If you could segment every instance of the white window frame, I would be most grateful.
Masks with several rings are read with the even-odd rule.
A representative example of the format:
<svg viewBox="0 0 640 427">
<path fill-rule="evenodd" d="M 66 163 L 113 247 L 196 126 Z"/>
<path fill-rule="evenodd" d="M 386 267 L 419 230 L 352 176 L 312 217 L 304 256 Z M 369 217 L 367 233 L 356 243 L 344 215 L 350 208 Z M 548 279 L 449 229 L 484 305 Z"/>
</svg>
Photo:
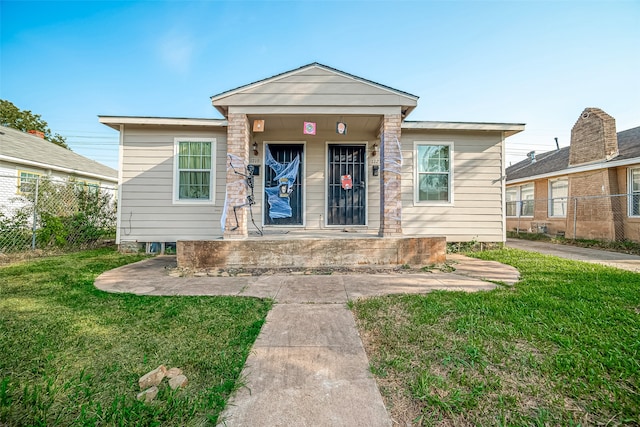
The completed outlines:
<svg viewBox="0 0 640 427">
<path fill-rule="evenodd" d="M 454 202 L 454 194 L 453 190 L 454 186 L 454 141 L 429 140 L 425 141 L 422 141 L 414 141 L 413 153 L 414 197 L 414 205 L 419 206 L 453 206 Z M 428 200 L 419 200 L 419 178 L 420 174 L 418 165 L 419 161 L 418 156 L 418 146 L 449 146 L 449 171 L 447 172 L 448 178 L 448 192 L 447 196 L 448 200 L 444 201 Z"/>
<path fill-rule="evenodd" d="M 516 197 L 515 201 L 516 205 L 516 215 L 508 215 L 506 207 L 505 205 L 505 213 L 508 218 L 533 218 L 535 214 L 535 210 L 531 215 L 523 215 L 524 201 L 531 201 L 533 204 L 535 200 L 535 186 L 533 182 L 525 184 L 516 186 L 511 186 L 506 188 L 505 193 L 505 199 L 507 191 L 515 189 L 516 191 Z M 533 191 L 533 198 L 524 200 L 522 197 L 522 191 L 523 187 L 532 187 Z M 507 200 L 505 203 L 509 203 Z"/>
<path fill-rule="evenodd" d="M 563 177 L 548 181 L 548 192 L 549 196 L 548 211 L 548 218 L 566 218 L 568 208 L 569 192 L 569 183 L 567 177 Z M 552 190 L 553 184 L 561 181 L 566 182 L 567 194 L 566 196 L 559 197 L 555 197 Z M 560 200 L 564 199 L 565 211 L 563 215 L 554 214 L 553 207 L 555 199 Z"/>
<path fill-rule="evenodd" d="M 634 215 L 634 194 L 640 199 L 640 188 L 634 192 L 633 185 L 633 178 L 634 172 L 640 175 L 640 168 L 629 168 L 628 171 L 628 217 L 636 218 L 640 217 L 640 206 L 638 206 L 638 213 Z M 640 200 L 638 204 L 640 205 Z"/>
<path fill-rule="evenodd" d="M 174 160 L 173 183 L 173 204 L 202 205 L 211 205 L 215 204 L 215 194 L 216 156 L 216 151 L 217 147 L 216 142 L 216 138 L 204 138 L 190 137 L 174 137 Z M 180 175 L 179 162 L 179 146 L 181 142 L 207 142 L 211 143 L 211 159 L 210 180 L 209 182 L 210 190 L 208 199 L 180 199 L 179 194 L 179 179 Z"/>
</svg>

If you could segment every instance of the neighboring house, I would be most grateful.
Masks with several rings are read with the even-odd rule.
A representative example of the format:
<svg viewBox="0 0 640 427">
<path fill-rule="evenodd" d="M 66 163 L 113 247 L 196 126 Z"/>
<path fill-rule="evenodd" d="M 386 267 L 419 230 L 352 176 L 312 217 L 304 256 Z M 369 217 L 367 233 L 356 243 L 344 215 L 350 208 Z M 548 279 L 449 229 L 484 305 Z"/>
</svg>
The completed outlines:
<svg viewBox="0 0 640 427">
<path fill-rule="evenodd" d="M 32 191 L 35 178 L 46 176 L 54 180 L 61 180 L 71 177 L 77 181 L 90 185 L 115 187 L 117 183 L 117 171 L 111 168 L 45 140 L 40 136 L 19 131 L 8 127 L 0 126 L 0 208 L 6 212 L 20 206 L 19 195 Z"/>
<path fill-rule="evenodd" d="M 210 99 L 224 119 L 100 116 L 98 121 L 120 132 L 120 187 L 117 243 L 172 242 L 179 240 L 240 239 L 256 234 L 280 234 L 295 230 L 329 233 L 353 231 L 386 237 L 443 235 L 450 241 L 504 242 L 506 235 L 504 209 L 505 138 L 524 130 L 524 124 L 415 121 L 405 120 L 417 105 L 418 97 L 317 63 L 312 64 L 215 95 Z M 253 165 L 253 193 L 246 183 L 247 165 Z"/>
<path fill-rule="evenodd" d="M 570 146 L 540 154 L 531 153 L 529 158 L 507 168 L 506 190 L 507 204 L 507 229 L 562 234 L 569 238 L 616 240 L 628 239 L 640 241 L 640 127 L 616 133 L 615 119 L 599 108 L 585 108 L 572 129 Z"/>
</svg>

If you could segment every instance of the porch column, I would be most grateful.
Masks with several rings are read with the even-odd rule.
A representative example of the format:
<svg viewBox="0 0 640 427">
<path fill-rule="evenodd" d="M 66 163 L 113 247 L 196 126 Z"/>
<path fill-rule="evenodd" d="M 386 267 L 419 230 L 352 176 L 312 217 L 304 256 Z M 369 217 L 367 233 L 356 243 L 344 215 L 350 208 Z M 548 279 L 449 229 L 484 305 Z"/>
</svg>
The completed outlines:
<svg viewBox="0 0 640 427">
<path fill-rule="evenodd" d="M 402 236 L 401 175 L 402 157 L 400 144 L 399 142 L 401 134 L 401 114 L 390 114 L 384 116 L 381 126 L 380 133 L 381 172 L 380 175 L 380 223 L 379 236 L 383 237 Z"/>
<path fill-rule="evenodd" d="M 233 169 L 229 166 L 230 157 L 233 165 L 239 173 L 246 173 L 245 167 L 248 161 L 249 151 L 250 132 L 249 121 L 246 114 L 236 113 L 230 113 L 228 117 L 227 140 L 227 158 L 225 159 L 226 169 L 226 212 L 225 229 L 223 235 L 224 239 L 240 239 L 248 237 L 247 218 L 247 207 L 242 208 L 238 208 L 234 215 L 234 206 L 244 205 L 247 201 L 247 193 L 246 178 L 241 175 L 235 173 Z"/>
</svg>

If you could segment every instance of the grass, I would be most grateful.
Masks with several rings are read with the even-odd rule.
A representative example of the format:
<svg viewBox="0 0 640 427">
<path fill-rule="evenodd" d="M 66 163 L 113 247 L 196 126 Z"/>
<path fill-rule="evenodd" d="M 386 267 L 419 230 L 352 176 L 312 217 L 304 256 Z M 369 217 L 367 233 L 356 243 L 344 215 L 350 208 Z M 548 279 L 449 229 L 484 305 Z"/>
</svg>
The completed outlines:
<svg viewBox="0 0 640 427">
<path fill-rule="evenodd" d="M 352 305 L 374 373 L 392 415 L 399 424 L 455 426 L 462 425 L 568 425 L 640 425 L 640 274 L 511 249 L 501 249 L 472 254 L 480 258 L 498 261 L 518 268 L 523 278 L 513 287 L 501 287 L 493 291 L 470 294 L 458 292 L 438 292 L 426 295 L 411 295 L 380 297 L 356 302 Z"/>
<path fill-rule="evenodd" d="M 214 297 L 160 297 L 105 293 L 93 288 L 94 279 L 102 272 L 141 259 L 137 256 L 119 254 L 110 249 L 101 249 L 0 267 L 0 425 L 20 426 L 149 425 L 175 426 L 192 425 L 214 425 L 230 394 L 238 384 L 239 376 L 251 346 L 259 332 L 272 302 L 250 298 Z M 181 368 L 190 381 L 186 388 L 173 392 L 164 383 L 154 403 L 137 402 L 138 378 L 161 364 Z"/>
</svg>

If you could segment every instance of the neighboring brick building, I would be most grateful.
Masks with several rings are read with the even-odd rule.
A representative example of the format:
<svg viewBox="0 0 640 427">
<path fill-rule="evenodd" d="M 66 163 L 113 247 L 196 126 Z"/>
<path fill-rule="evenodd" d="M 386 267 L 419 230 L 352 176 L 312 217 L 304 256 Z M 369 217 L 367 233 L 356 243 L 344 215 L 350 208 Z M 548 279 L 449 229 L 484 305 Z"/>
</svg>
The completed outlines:
<svg viewBox="0 0 640 427">
<path fill-rule="evenodd" d="M 528 159 L 506 168 L 507 231 L 516 229 L 553 234 L 563 234 L 569 238 L 640 241 L 640 127 L 616 133 L 615 119 L 599 108 L 585 108 L 572 129 L 570 146 L 537 155 L 532 152 Z"/>
</svg>

